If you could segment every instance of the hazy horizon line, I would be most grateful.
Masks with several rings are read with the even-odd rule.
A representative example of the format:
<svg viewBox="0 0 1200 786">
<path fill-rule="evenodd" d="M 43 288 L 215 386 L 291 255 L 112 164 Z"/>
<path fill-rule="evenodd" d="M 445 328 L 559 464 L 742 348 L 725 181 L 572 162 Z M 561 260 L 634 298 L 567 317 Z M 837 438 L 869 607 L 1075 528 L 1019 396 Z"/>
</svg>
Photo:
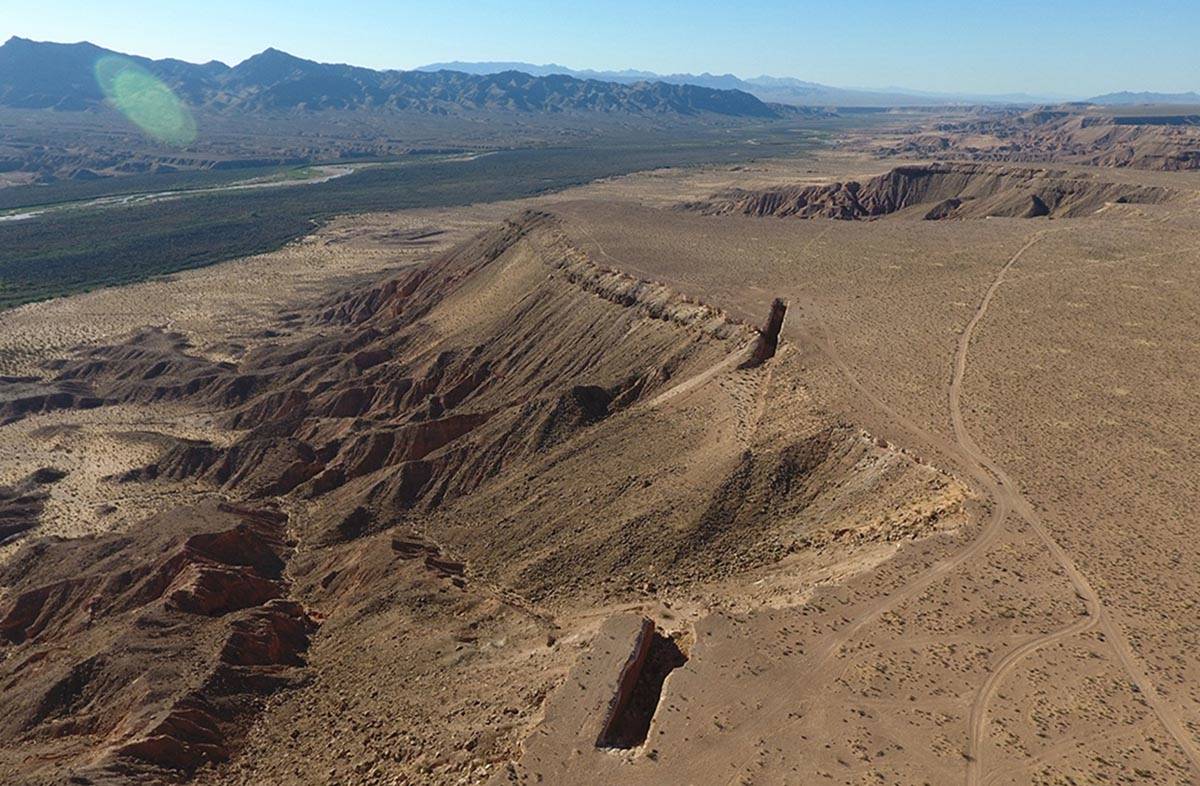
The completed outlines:
<svg viewBox="0 0 1200 786">
<path fill-rule="evenodd" d="M 88 39 L 69 41 L 32 38 L 12 32 L 4 41 L 19 40 L 35 43 L 70 46 L 86 44 L 121 54 L 153 60 L 176 60 L 197 65 L 219 63 L 228 67 L 234 67 L 269 51 L 277 51 L 299 59 L 325 65 L 342 65 L 376 71 L 420 71 L 435 65 L 463 64 L 468 65 L 501 64 L 525 65 L 540 69 L 561 68 L 569 72 L 601 74 L 648 74 L 658 77 L 731 77 L 744 81 L 766 78 L 779 79 L 792 79 L 839 90 L 885 94 L 904 94 L 929 97 L 998 97 L 1021 96 L 1033 99 L 1045 99 L 1068 102 L 1118 93 L 1178 95 L 1200 92 L 1200 87 L 1189 90 L 1162 90 L 1144 87 L 1123 87 L 1090 94 L 1047 91 L 1027 87 L 1007 90 L 936 89 L 908 86 L 872 86 L 837 84 L 822 82 L 791 74 L 761 72 L 757 73 L 716 70 L 693 71 L 659 71 L 638 67 L 576 67 L 557 62 L 542 63 L 518 58 L 491 58 L 471 59 L 461 56 L 446 60 L 436 60 L 408 67 L 399 66 L 377 67 L 333 59 L 320 59 L 303 55 L 269 44 L 236 61 L 214 57 L 202 61 L 171 55 L 157 56 L 116 48 Z"/>
</svg>

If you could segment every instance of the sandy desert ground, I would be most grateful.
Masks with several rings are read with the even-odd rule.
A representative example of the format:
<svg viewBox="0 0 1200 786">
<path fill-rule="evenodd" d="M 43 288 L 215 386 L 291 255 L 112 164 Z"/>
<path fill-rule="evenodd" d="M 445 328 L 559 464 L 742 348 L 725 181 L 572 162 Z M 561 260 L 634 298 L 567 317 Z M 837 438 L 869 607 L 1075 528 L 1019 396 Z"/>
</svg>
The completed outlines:
<svg viewBox="0 0 1200 786">
<path fill-rule="evenodd" d="M 52 385 L 45 361 L 106 400 L 104 406 L 24 412 L 0 428 L 0 487 L 52 466 L 67 473 L 46 487 L 37 529 L 0 549 L 0 632 L 31 628 L 12 610 L 40 586 L 28 545 L 41 536 L 114 536 L 155 544 L 138 519 L 159 513 L 164 531 L 218 499 L 285 512 L 288 566 L 269 580 L 315 622 L 288 680 L 214 725 L 231 741 L 210 756 L 174 722 L 135 727 L 133 706 L 176 717 L 179 705 L 128 697 L 76 663 L 116 660 L 115 622 L 87 623 L 69 645 L 9 638 L 0 665 L 22 743 L 0 748 L 0 775 L 13 782 L 122 782 L 178 763 L 199 783 L 1025 784 L 1192 783 L 1200 780 L 1200 587 L 1194 513 L 1200 503 L 1196 387 L 1200 358 L 1200 175 L 1037 164 L 1002 166 L 1065 193 L 1170 193 L 1153 201 L 1106 198 L 1073 217 L 998 215 L 921 220 L 947 194 L 923 195 L 872 221 L 708 213 L 693 206 L 729 193 L 781 193 L 884 175 L 902 162 L 835 153 L 748 166 L 644 172 L 521 202 L 343 218 L 284 250 L 142 284 L 38 304 L 0 314 L 0 374 Z M 773 298 L 788 302 L 778 353 L 759 366 L 748 361 Z M 971 207 L 1009 187 L 971 180 Z M 239 377 L 255 378 L 253 393 L 230 399 Z M 163 350 L 144 336 L 171 336 L 178 346 Z M 184 698 L 212 697 L 211 680 Z M 172 383 L 145 382 L 163 366 Z"/>
<path fill-rule="evenodd" d="M 937 685 L 945 713 L 969 724 L 952 748 L 968 762 L 969 782 L 1109 782 L 1131 772 L 1142 778 L 1185 783 L 1196 776 L 1197 703 L 1193 579 L 1185 566 L 1196 558 L 1186 521 L 1197 486 L 1187 467 L 1197 435 L 1190 379 L 1199 347 L 1185 317 L 1197 310 L 1195 178 L 1180 177 L 1173 186 L 1191 192 L 1169 207 L 1113 205 L 1098 215 L 1055 222 L 998 218 L 954 223 L 838 222 L 639 216 L 592 204 L 562 209 L 582 246 L 628 268 L 750 317 L 766 295 L 785 297 L 800 309 L 785 333 L 815 358 L 807 383 L 817 398 L 888 438 L 923 451 L 978 482 L 995 505 L 981 534 L 951 558 L 953 573 L 903 604 L 888 608 L 888 631 L 864 630 L 870 649 L 843 666 L 842 679 L 818 680 L 824 692 L 834 683 L 848 693 L 817 703 L 842 707 L 903 684 Z M 938 654 L 961 637 L 966 657 L 951 661 L 971 678 L 955 689 Z M 874 706 L 879 725 L 906 721 L 907 711 Z M 1016 588 L 1024 596 L 1019 611 L 990 594 Z M 1018 570 L 1020 575 L 997 582 L 993 570 Z"/>
</svg>

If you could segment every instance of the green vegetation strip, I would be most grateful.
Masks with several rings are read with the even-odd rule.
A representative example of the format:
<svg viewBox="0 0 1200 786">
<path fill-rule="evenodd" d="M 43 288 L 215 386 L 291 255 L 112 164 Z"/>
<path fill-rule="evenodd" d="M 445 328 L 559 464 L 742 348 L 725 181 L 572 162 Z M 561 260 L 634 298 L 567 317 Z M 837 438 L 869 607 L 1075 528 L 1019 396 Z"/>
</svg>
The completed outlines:
<svg viewBox="0 0 1200 786">
<path fill-rule="evenodd" d="M 182 199 L 99 209 L 55 212 L 29 220 L 0 223 L 0 308 L 103 287 L 126 284 L 247 255 L 270 251 L 312 231 L 315 225 L 336 215 L 420 207 L 442 207 L 525 197 L 582 184 L 600 178 L 659 167 L 732 162 L 796 153 L 811 145 L 811 137 L 793 134 L 769 139 L 712 139 L 574 148 L 549 148 L 502 151 L 468 160 L 440 160 L 406 165 L 369 168 L 328 182 L 287 188 L 237 191 L 192 196 Z"/>
</svg>

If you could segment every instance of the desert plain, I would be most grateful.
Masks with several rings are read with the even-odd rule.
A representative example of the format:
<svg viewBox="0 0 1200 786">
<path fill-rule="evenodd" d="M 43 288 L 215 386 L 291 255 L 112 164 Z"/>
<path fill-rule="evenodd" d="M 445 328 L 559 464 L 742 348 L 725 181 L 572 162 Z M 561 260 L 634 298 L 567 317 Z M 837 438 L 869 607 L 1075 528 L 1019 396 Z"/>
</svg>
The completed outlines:
<svg viewBox="0 0 1200 786">
<path fill-rule="evenodd" d="M 340 217 L 276 252 L 0 312 L 0 522 L 14 525 L 0 552 L 0 685 L 5 693 L 0 778 L 9 783 L 118 783 L 187 777 L 197 783 L 906 784 L 1194 783 L 1200 780 L 1200 552 L 1200 403 L 1200 174 L 1040 160 L 939 161 L 849 146 L 798 157 L 639 172 L 524 200 Z M 776 298 L 787 307 L 781 330 L 761 329 Z"/>
</svg>

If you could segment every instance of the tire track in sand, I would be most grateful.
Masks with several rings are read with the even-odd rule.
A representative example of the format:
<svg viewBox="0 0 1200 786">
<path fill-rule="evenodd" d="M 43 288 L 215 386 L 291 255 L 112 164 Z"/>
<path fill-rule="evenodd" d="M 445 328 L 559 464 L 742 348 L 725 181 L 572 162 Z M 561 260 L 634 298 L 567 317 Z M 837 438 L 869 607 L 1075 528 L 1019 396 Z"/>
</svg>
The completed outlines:
<svg viewBox="0 0 1200 786">
<path fill-rule="evenodd" d="M 1001 530 L 1009 512 L 1014 512 L 1026 521 L 1065 571 L 1079 598 L 1085 602 L 1087 616 L 1067 627 L 1026 642 L 1008 654 L 977 693 L 971 711 L 967 781 L 970 786 L 978 786 L 983 773 L 979 754 L 987 730 L 986 707 L 1003 678 L 1024 658 L 1044 646 L 1095 627 L 1101 627 L 1123 667 L 1162 724 L 1184 752 L 1193 767 L 1200 771 L 1200 751 L 1175 711 L 1164 704 L 1134 654 L 1128 640 L 1101 603 L 1098 595 L 1001 467 L 977 445 L 967 430 L 961 408 L 962 386 L 968 363 L 970 341 L 1007 275 L 1028 250 L 1041 240 L 1050 230 L 1035 233 L 1001 268 L 958 340 L 948 398 L 954 441 L 935 436 L 888 404 L 862 382 L 837 349 L 824 326 L 816 319 L 816 330 L 802 330 L 802 334 L 838 368 L 853 389 L 908 432 L 954 457 L 971 478 L 981 485 L 993 504 L 990 516 L 977 536 L 958 552 L 935 563 L 904 586 L 880 600 L 851 623 L 828 645 L 820 661 L 821 665 L 860 630 L 888 610 L 912 598 L 972 558 L 985 553 Z"/>
<path fill-rule="evenodd" d="M 983 777 L 980 752 L 987 730 L 987 704 L 1004 678 L 1026 657 L 1045 646 L 1100 626 L 1122 665 L 1163 726 L 1176 741 L 1194 768 L 1200 771 L 1200 750 L 1174 709 L 1165 705 L 1138 661 L 1123 632 L 1111 618 L 1094 589 L 1003 470 L 969 435 L 961 409 L 962 386 L 968 364 L 971 339 L 1008 273 L 1050 230 L 1035 233 L 1000 269 L 959 338 L 947 397 L 955 440 L 947 440 L 932 434 L 899 412 L 862 383 L 834 345 L 822 323 L 816 319 L 816 330 L 801 328 L 799 332 L 839 369 L 853 389 L 915 436 L 948 453 L 983 488 L 993 503 L 988 520 L 974 539 L 956 553 L 939 560 L 897 590 L 868 607 L 858 617 L 823 643 L 816 659 L 816 671 L 826 671 L 833 656 L 861 630 L 885 612 L 914 597 L 973 558 L 987 552 L 1011 511 L 1027 522 L 1067 574 L 1077 594 L 1085 602 L 1086 616 L 1066 627 L 1024 642 L 1005 656 L 977 693 L 971 708 L 967 785 L 979 786 Z M 824 236 L 824 231 L 809 243 L 806 251 Z M 761 708 L 769 715 L 774 706 Z M 601 253 L 615 261 L 601 246 Z"/>
<path fill-rule="evenodd" d="M 973 334 L 1010 269 L 1018 262 L 1025 252 L 1045 236 L 1046 232 L 1038 232 L 1001 268 L 986 292 L 975 314 L 960 336 L 949 393 L 950 411 L 956 442 L 978 469 L 985 470 L 995 478 L 994 493 L 997 504 L 1012 509 L 1030 525 L 1051 554 L 1065 571 L 1076 593 L 1085 603 L 1087 616 L 1076 623 L 1028 641 L 1005 656 L 978 691 L 971 709 L 967 786 L 979 786 L 982 778 L 981 750 L 987 733 L 987 706 L 1002 680 L 1026 657 L 1042 647 L 1098 626 L 1114 650 L 1123 668 L 1167 731 L 1176 741 L 1194 768 L 1200 771 L 1200 749 L 1173 707 L 1165 705 L 1134 652 L 1124 633 L 1106 610 L 1098 594 L 1001 467 L 977 445 L 966 428 L 961 408 L 961 393 Z"/>
</svg>

